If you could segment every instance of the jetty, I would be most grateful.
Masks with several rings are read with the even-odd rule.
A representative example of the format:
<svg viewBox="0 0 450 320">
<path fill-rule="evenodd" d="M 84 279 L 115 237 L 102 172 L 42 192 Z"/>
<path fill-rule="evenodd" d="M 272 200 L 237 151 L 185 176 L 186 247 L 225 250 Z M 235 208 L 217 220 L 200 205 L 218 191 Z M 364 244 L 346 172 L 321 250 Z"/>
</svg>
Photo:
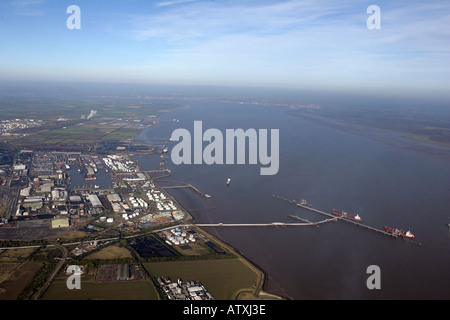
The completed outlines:
<svg viewBox="0 0 450 320">
<path fill-rule="evenodd" d="M 387 232 L 384 230 L 373 227 L 362 223 L 357 221 L 351 220 L 347 218 L 338 216 L 316 209 L 311 206 L 306 204 L 306 201 L 303 200 L 301 201 L 294 200 L 285 198 L 281 196 L 273 195 L 273 198 L 284 201 L 294 204 L 299 207 L 307 210 L 315 212 L 328 217 L 356 225 L 363 228 L 385 235 L 396 238 L 398 237 L 398 235 L 391 233 Z"/>
<path fill-rule="evenodd" d="M 158 180 L 161 182 L 166 182 L 175 183 L 178 185 L 161 187 L 166 190 L 167 189 L 187 188 L 189 188 L 191 189 L 202 196 L 206 198 L 210 198 L 211 196 L 202 192 L 198 189 L 192 185 L 187 183 L 171 180 Z"/>
</svg>

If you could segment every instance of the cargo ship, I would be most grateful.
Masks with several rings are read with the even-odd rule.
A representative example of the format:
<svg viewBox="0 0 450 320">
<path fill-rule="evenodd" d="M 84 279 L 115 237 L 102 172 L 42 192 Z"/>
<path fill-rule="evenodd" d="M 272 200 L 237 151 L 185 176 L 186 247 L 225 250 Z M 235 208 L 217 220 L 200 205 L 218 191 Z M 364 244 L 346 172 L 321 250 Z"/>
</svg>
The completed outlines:
<svg viewBox="0 0 450 320">
<path fill-rule="evenodd" d="M 413 239 L 415 238 L 414 234 L 413 234 L 409 231 L 405 232 L 401 230 L 397 229 L 395 229 L 385 226 L 384 228 L 386 232 L 390 233 L 394 235 L 401 236 L 408 239 Z"/>
<path fill-rule="evenodd" d="M 332 209 L 331 212 L 333 214 L 339 216 L 343 218 L 345 218 L 353 220 L 357 222 L 361 222 L 362 220 L 362 219 L 358 214 L 355 216 L 352 215 L 346 212 L 342 212 L 335 209 Z"/>
</svg>

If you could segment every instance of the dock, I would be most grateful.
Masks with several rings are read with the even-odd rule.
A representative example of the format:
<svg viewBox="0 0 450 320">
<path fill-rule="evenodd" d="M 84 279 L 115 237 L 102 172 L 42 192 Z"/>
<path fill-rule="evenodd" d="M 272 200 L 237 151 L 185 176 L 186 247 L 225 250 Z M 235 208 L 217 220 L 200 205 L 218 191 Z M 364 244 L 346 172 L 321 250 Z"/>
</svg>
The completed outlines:
<svg viewBox="0 0 450 320">
<path fill-rule="evenodd" d="M 396 238 L 398 237 L 397 235 L 384 231 L 386 230 L 378 229 L 376 228 L 365 224 L 342 217 L 336 216 L 326 212 L 316 209 L 311 206 L 306 204 L 299 201 L 288 199 L 280 196 L 274 195 L 273 194 L 273 198 L 284 201 L 286 201 L 299 207 L 307 210 L 315 212 L 328 217 L 342 221 L 347 222 L 372 231 L 385 235 Z"/>
<path fill-rule="evenodd" d="M 160 182 L 167 182 L 176 183 L 179 185 L 162 187 L 164 189 L 170 189 L 185 188 L 189 188 L 191 189 L 202 196 L 206 198 L 210 198 L 211 196 L 202 192 L 198 189 L 192 185 L 190 184 L 177 181 L 165 180 L 160 180 Z"/>
</svg>

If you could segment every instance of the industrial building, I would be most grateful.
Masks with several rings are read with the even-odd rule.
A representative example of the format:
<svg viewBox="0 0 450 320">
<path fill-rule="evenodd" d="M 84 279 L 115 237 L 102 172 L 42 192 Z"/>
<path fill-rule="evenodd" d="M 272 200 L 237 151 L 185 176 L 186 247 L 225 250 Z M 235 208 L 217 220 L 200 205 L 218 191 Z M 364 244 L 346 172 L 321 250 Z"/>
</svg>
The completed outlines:
<svg viewBox="0 0 450 320">
<path fill-rule="evenodd" d="M 121 264 L 117 266 L 117 280 L 129 280 L 130 278 L 129 272 L 129 268 L 128 264 Z"/>
<path fill-rule="evenodd" d="M 107 197 L 108 201 L 112 203 L 117 202 L 121 202 L 121 197 L 116 193 L 111 194 L 107 195 Z"/>
<path fill-rule="evenodd" d="M 97 195 L 93 194 L 90 194 L 88 197 L 88 198 L 91 203 L 93 207 L 101 207 L 103 206 L 100 200 Z"/>
</svg>

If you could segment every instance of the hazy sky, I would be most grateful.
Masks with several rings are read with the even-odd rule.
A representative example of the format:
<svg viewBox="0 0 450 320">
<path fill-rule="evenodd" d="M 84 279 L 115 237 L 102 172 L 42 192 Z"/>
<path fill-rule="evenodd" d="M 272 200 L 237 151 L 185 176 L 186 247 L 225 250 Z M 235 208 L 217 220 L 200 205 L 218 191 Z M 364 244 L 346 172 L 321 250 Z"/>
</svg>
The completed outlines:
<svg viewBox="0 0 450 320">
<path fill-rule="evenodd" d="M 297 88 L 337 88 L 341 87 L 360 88 L 388 88 L 412 90 L 447 89 L 450 79 L 450 1 L 377 0 L 365 1 L 339 0 L 271 0 L 169 0 L 165 1 L 57 0 L 0 0 L 0 80 L 26 79 L 41 80 L 139 82 L 177 84 L 268 86 Z M 365 24 L 369 16 L 366 9 L 373 4 L 381 8 L 381 30 L 369 30 Z M 66 13 L 67 7 L 74 4 L 81 8 L 81 30 L 69 30 L 65 24 L 71 14 Z"/>
</svg>

